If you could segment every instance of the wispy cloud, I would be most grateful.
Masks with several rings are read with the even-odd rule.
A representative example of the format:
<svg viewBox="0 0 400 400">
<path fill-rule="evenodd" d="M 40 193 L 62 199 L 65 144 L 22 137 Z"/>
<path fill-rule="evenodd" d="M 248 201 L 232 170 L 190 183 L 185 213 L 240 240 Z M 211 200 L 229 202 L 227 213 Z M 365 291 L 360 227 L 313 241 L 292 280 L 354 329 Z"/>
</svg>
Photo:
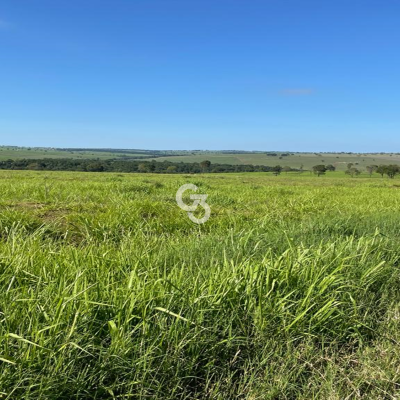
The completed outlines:
<svg viewBox="0 0 400 400">
<path fill-rule="evenodd" d="M 287 89 L 282 89 L 280 92 L 281 95 L 288 96 L 306 96 L 311 95 L 315 93 L 315 90 L 312 88 L 285 88 Z"/>
</svg>

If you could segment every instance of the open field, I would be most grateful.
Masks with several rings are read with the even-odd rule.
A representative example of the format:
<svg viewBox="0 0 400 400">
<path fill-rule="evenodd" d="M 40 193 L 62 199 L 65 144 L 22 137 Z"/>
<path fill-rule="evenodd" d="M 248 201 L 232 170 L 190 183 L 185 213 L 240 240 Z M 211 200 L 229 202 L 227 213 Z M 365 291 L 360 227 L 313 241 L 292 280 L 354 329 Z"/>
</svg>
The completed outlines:
<svg viewBox="0 0 400 400">
<path fill-rule="evenodd" d="M 199 163 L 207 159 L 213 163 L 235 165 L 244 165 L 248 164 L 273 166 L 278 165 L 299 168 L 302 166 L 306 170 L 310 170 L 314 166 L 320 164 L 331 164 L 335 166 L 337 170 L 342 171 L 346 170 L 348 163 L 353 163 L 358 169 L 364 170 L 367 165 L 394 164 L 400 164 L 400 154 L 394 153 L 371 154 L 325 153 L 282 153 L 290 155 L 281 157 L 282 152 L 276 152 L 277 156 L 268 156 L 267 153 L 253 152 L 234 153 L 201 151 L 197 150 L 191 151 L 175 151 L 169 150 L 163 151 L 141 150 L 135 152 L 135 150 L 101 150 L 97 149 L 79 150 L 69 150 L 37 148 L 16 148 L 4 146 L 0 148 L 0 161 L 11 159 L 31 159 L 54 158 L 83 159 L 98 159 L 103 160 L 116 159 L 120 160 L 127 159 L 139 159 L 144 156 L 149 157 L 156 153 L 159 155 L 168 154 L 168 156 L 162 157 L 148 158 L 147 160 L 178 162 Z"/>
<path fill-rule="evenodd" d="M 116 151 L 108 151 L 110 152 L 92 150 L 88 151 L 71 150 L 71 151 L 62 150 L 47 148 L 22 148 L 4 147 L 0 147 L 0 161 L 11 159 L 27 159 L 50 158 L 58 158 L 81 159 L 102 159 L 123 158 L 128 155 Z M 143 155 L 138 153 L 131 153 L 128 157 L 133 157 Z"/>
<path fill-rule="evenodd" d="M 160 162 L 165 160 L 173 162 L 200 162 L 206 159 L 214 163 L 239 165 L 242 164 L 263 165 L 272 166 L 276 165 L 287 166 L 294 168 L 300 168 L 302 165 L 304 169 L 310 169 L 314 166 L 320 164 L 332 164 L 339 170 L 346 171 L 348 163 L 354 163 L 357 168 L 362 169 L 369 165 L 392 164 L 400 164 L 400 154 L 352 154 L 324 153 L 320 154 L 306 153 L 290 153 L 290 155 L 279 158 L 281 153 L 277 153 L 279 156 L 268 156 L 262 153 L 225 154 L 219 153 L 210 153 L 208 154 L 198 154 L 179 156 L 160 157 L 155 160 Z"/>
<path fill-rule="evenodd" d="M 397 399 L 400 395 L 400 228 L 400 180 L 362 177 L 352 179 L 339 172 L 320 177 L 292 174 L 276 177 L 265 174 L 156 175 L 14 171 L 0 171 L 0 399 L 252 399 Z M 207 195 L 212 211 L 210 220 L 202 226 L 193 224 L 175 202 L 175 192 L 184 183 L 194 183 Z"/>
</svg>

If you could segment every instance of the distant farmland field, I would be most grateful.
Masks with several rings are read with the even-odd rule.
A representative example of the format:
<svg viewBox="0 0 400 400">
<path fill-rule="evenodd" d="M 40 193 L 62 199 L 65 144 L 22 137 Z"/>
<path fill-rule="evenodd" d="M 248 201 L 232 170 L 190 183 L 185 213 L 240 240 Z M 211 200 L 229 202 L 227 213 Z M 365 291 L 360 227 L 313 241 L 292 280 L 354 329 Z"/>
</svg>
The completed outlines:
<svg viewBox="0 0 400 400">
<path fill-rule="evenodd" d="M 199 163 L 205 160 L 209 160 L 212 163 L 236 165 L 245 165 L 247 164 L 273 166 L 278 165 L 299 168 L 302 166 L 305 170 L 310 169 L 315 165 L 322 164 L 331 164 L 335 166 L 337 170 L 342 171 L 346 170 L 349 163 L 353 163 L 358 169 L 363 170 L 369 165 L 392 164 L 400 164 L 400 154 L 379 154 L 317 153 L 283 153 L 288 155 L 283 157 L 281 152 L 273 153 L 277 156 L 269 156 L 265 153 L 252 152 L 240 153 L 215 152 L 199 151 L 163 151 L 141 150 L 135 152 L 135 150 L 101 150 L 97 149 L 73 150 L 31 148 L 30 150 L 24 148 L 0 147 L 0 161 L 10 159 L 24 159 L 59 158 L 82 159 L 99 159 L 103 160 L 112 159 L 139 159 L 154 160 L 158 162 L 168 161 L 177 162 Z M 156 153 L 157 157 L 151 158 Z"/>
<path fill-rule="evenodd" d="M 52 158 L 90 159 L 95 158 L 106 159 L 117 158 L 141 156 L 143 154 L 135 153 L 124 154 L 117 151 L 98 151 L 94 150 L 84 151 L 74 150 L 66 151 L 66 150 L 31 148 L 32 149 L 24 148 L 0 147 L 0 161 L 11 159 L 29 159 Z"/>
<path fill-rule="evenodd" d="M 326 177 L 286 174 L 276 177 L 262 173 L 182 175 L 0 171 L 0 398 L 9 399 L 288 399 L 394 399 L 399 397 L 400 285 L 400 192 L 398 179 L 348 178 L 342 173 L 330 173 Z M 211 218 L 203 225 L 194 225 L 174 201 L 177 189 L 186 182 L 197 185 L 211 207 Z"/>
<path fill-rule="evenodd" d="M 296 153 L 280 158 L 280 153 L 276 156 L 267 156 L 266 154 L 258 153 L 228 154 L 212 153 L 206 154 L 199 154 L 165 157 L 157 158 L 156 161 L 163 161 L 165 160 L 177 162 L 200 162 L 206 159 L 213 163 L 228 164 L 243 164 L 264 165 L 273 166 L 278 164 L 282 166 L 289 166 L 293 168 L 300 168 L 302 165 L 304 169 L 311 169 L 314 165 L 323 164 L 332 164 L 339 170 L 343 170 L 347 169 L 347 163 L 353 163 L 358 168 L 362 169 L 371 164 L 400 164 L 400 155 L 396 154 L 366 154 L 362 155 L 352 154 L 342 154 L 332 153 L 324 154 Z"/>
</svg>

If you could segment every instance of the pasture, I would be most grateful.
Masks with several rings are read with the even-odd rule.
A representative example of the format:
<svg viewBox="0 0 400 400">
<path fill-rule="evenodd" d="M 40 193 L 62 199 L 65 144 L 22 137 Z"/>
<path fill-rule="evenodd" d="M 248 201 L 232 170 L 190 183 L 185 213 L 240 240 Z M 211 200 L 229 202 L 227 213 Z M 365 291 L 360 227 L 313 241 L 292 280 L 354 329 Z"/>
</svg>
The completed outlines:
<svg viewBox="0 0 400 400">
<path fill-rule="evenodd" d="M 11 159 L 33 159 L 50 158 L 89 159 L 102 159 L 123 158 L 127 156 L 127 154 L 116 151 L 99 151 L 95 149 L 91 150 L 72 150 L 49 148 L 40 148 L 16 147 L 0 146 L 0 161 Z M 141 154 L 132 152 L 128 154 L 129 157 L 141 156 Z"/>
<path fill-rule="evenodd" d="M 0 398 L 5 399 L 274 399 L 394 399 L 400 396 L 400 274 L 400 184 L 398 180 L 360 177 L 352 179 L 341 173 L 331 173 L 319 178 L 305 174 L 283 174 L 277 177 L 259 173 L 246 174 L 172 175 L 14 171 L 0 171 Z M 212 211 L 210 220 L 203 225 L 195 225 L 176 204 L 175 193 L 185 183 L 193 183 L 205 194 Z"/>
<path fill-rule="evenodd" d="M 346 170 L 349 163 L 353 163 L 355 167 L 361 170 L 365 170 L 365 166 L 376 165 L 400 164 L 400 154 L 392 153 L 394 154 L 384 153 L 380 154 L 344 153 L 295 153 L 277 152 L 275 156 L 270 156 L 265 153 L 246 153 L 230 154 L 219 152 L 215 152 L 205 153 L 198 153 L 160 157 L 156 159 L 157 161 L 186 162 L 200 162 L 206 159 L 214 163 L 238 165 L 248 164 L 273 166 L 277 165 L 286 166 L 297 169 L 303 167 L 304 170 L 311 170 L 313 166 L 320 164 L 333 164 L 339 172 Z M 290 155 L 281 157 L 281 153 Z"/>
<path fill-rule="evenodd" d="M 337 171 L 345 171 L 350 162 L 363 172 L 368 165 L 379 165 L 400 164 L 400 153 L 377 153 L 373 154 L 363 153 L 334 153 L 268 152 L 237 152 L 231 153 L 224 151 L 205 151 L 195 150 L 191 151 L 157 150 L 123 150 L 101 149 L 64 149 L 42 148 L 12 147 L 0 146 L 0 161 L 23 159 L 44 159 L 48 158 L 77 159 L 92 159 L 107 160 L 114 159 L 121 160 L 128 159 L 132 160 L 141 159 L 144 155 L 146 160 L 192 163 L 200 163 L 205 160 L 209 160 L 212 164 L 246 165 L 287 166 L 297 169 L 312 170 L 313 166 L 320 164 L 326 165 L 330 164 L 334 165 Z M 156 153 L 157 157 L 151 159 Z M 288 156 L 280 156 L 285 153 Z M 276 154 L 275 157 L 269 154 Z"/>
</svg>

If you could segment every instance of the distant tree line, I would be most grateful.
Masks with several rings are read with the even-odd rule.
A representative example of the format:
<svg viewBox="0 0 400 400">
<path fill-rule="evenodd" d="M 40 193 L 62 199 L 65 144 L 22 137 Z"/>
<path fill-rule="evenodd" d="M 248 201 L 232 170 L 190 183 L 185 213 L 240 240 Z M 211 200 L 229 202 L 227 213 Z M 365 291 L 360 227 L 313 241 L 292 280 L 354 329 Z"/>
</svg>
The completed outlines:
<svg viewBox="0 0 400 400">
<path fill-rule="evenodd" d="M 400 166 L 393 164 L 391 165 L 370 165 L 366 167 L 366 171 L 369 175 L 371 177 L 373 173 L 379 173 L 382 177 L 385 175 L 392 179 L 397 175 L 400 174 Z M 324 175 L 328 171 L 335 171 L 336 168 L 332 164 L 327 165 L 321 164 L 320 165 L 316 165 L 312 167 L 313 172 L 318 176 Z M 353 163 L 349 163 L 344 173 L 352 177 L 357 176 L 361 174 L 361 170 L 355 167 Z"/>
<path fill-rule="evenodd" d="M 400 173 L 400 167 L 397 165 L 381 165 L 377 167 L 376 166 L 375 172 L 379 174 L 383 177 L 385 175 L 392 179 L 398 174 Z"/>
<path fill-rule="evenodd" d="M 92 159 L 74 159 L 70 158 L 58 159 L 47 158 L 45 159 L 23 159 L 0 161 L 0 170 L 21 170 L 66 171 L 106 172 L 147 173 L 165 173 L 174 174 L 187 173 L 191 174 L 206 173 L 253 172 L 270 172 L 276 175 L 289 172 L 296 172 L 300 173 L 304 172 L 303 165 L 298 169 L 287 166 L 283 167 L 279 165 L 273 166 L 251 165 L 212 164 L 208 159 L 198 163 L 177 162 L 167 161 L 122 160 L 110 159 L 106 160 Z M 393 178 L 400 173 L 400 165 L 371 165 L 366 167 L 366 172 L 371 176 L 375 173 Z M 324 175 L 327 171 L 335 171 L 336 167 L 331 164 L 326 165 L 321 164 L 313 166 L 311 171 L 318 176 Z M 352 177 L 357 176 L 362 173 L 359 169 L 355 168 L 353 164 L 349 163 L 345 172 Z"/>
<path fill-rule="evenodd" d="M 158 162 L 159 161 L 123 160 L 104 160 L 82 159 L 24 159 L 0 161 L 0 169 L 5 170 L 27 170 L 50 171 L 75 171 L 98 172 L 115 172 L 138 173 L 201 173 L 208 172 L 212 173 L 245 172 L 271 172 L 278 176 L 284 168 L 280 166 L 240 165 L 217 164 L 213 164 L 208 160 L 198 163 L 172 162 L 168 161 Z M 291 171 L 298 171 L 290 168 Z"/>
</svg>

